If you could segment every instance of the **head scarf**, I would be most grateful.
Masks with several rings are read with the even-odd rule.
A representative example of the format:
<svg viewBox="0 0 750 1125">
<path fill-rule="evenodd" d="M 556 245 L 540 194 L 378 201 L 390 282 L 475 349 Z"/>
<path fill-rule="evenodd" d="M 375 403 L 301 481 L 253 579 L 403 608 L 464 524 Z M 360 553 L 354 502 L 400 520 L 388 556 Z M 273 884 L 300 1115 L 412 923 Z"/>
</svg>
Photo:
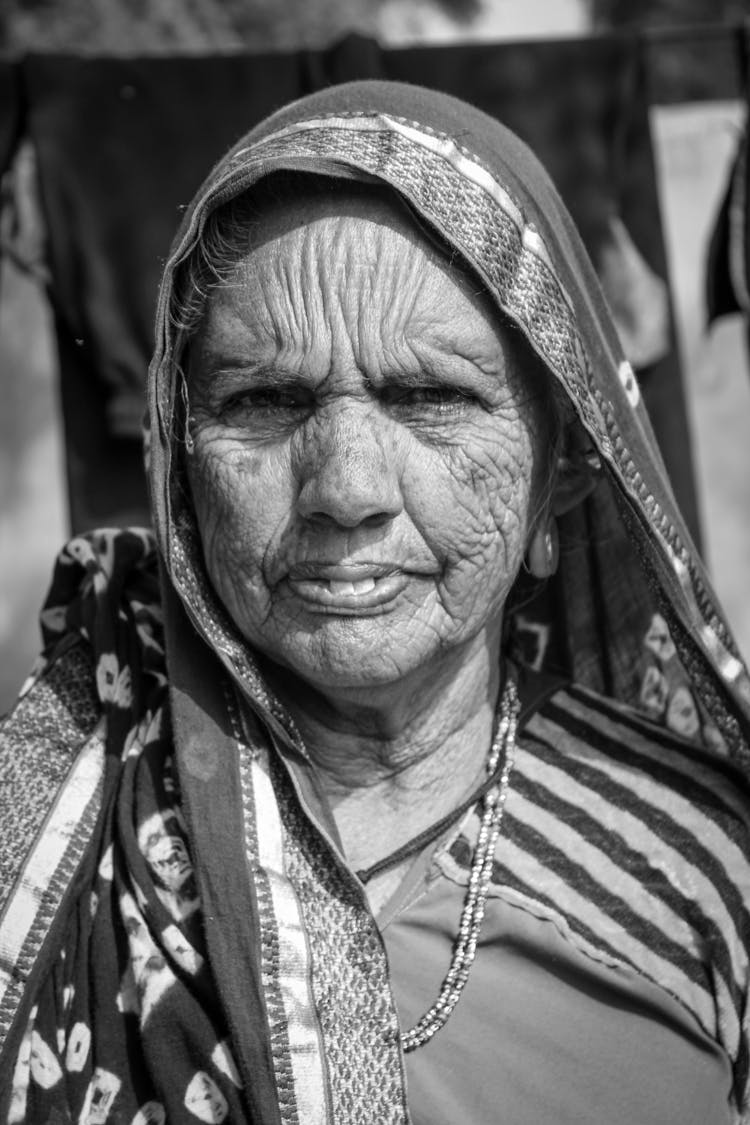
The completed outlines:
<svg viewBox="0 0 750 1125">
<path fill-rule="evenodd" d="M 179 484 L 180 380 L 173 312 L 175 272 L 199 239 L 207 214 L 269 173 L 287 168 L 343 178 L 372 178 L 390 187 L 475 270 L 500 311 L 515 323 L 561 387 L 604 470 L 605 480 L 592 501 L 569 516 L 560 576 L 535 614 L 524 609 L 520 627 L 538 638 L 531 659 L 571 673 L 577 681 L 637 705 L 687 735 L 705 739 L 744 759 L 750 701 L 750 682 L 674 500 L 631 366 L 622 350 L 590 261 L 565 207 L 543 168 L 524 144 L 497 121 L 447 95 L 395 83 L 365 82 L 339 86 L 296 102 L 266 120 L 235 146 L 210 174 L 187 212 L 164 276 L 157 319 L 157 345 L 150 376 L 151 486 L 155 527 L 168 578 L 202 636 L 221 615 L 205 589 L 198 591 L 189 525 Z M 675 674 L 664 657 L 669 632 L 688 676 Z M 241 680 L 249 673 L 244 654 L 227 658 L 231 672 Z M 668 702 L 678 685 L 684 687 L 682 714 Z M 236 646 L 228 625 L 224 655 Z M 554 617 L 558 635 L 548 635 Z"/>
<path fill-rule="evenodd" d="M 416 87 L 368 81 L 338 86 L 287 106 L 244 137 L 210 173 L 185 215 L 164 274 L 156 320 L 156 349 L 149 376 L 148 435 L 152 505 L 161 577 L 168 688 L 160 671 L 161 635 L 148 575 L 154 566 L 143 536 L 81 540 L 61 561 L 60 588 L 77 572 L 90 576 L 90 597 L 79 601 L 75 621 L 51 599 L 46 612 L 48 633 L 60 635 L 62 617 L 94 644 L 100 698 L 106 705 L 108 750 L 124 767 L 106 787 L 88 874 L 95 896 L 79 908 L 73 934 L 29 1025 L 25 1048 L 55 1091 L 57 1061 L 40 1017 L 53 1027 L 65 1002 L 81 1013 L 113 1002 L 136 1021 L 124 1043 L 103 1017 L 96 1029 L 68 1014 L 67 1082 L 81 1092 L 80 1121 L 128 1094 L 139 1125 L 178 1118 L 186 1106 L 200 1120 L 242 1119 L 260 1122 L 408 1121 L 399 1031 L 382 940 L 359 887 L 340 856 L 301 813 L 300 795 L 273 750 L 295 755 L 304 775 L 306 752 L 291 721 L 264 682 L 255 659 L 210 588 L 183 476 L 185 424 L 174 280 L 200 239 L 208 213 L 274 171 L 287 170 L 387 184 L 476 274 L 499 311 L 516 325 L 570 405 L 577 442 L 601 468 L 592 497 L 563 520 L 560 570 L 543 591 L 519 590 L 506 643 L 520 660 L 638 708 L 746 774 L 749 767 L 750 681 L 674 501 L 639 392 L 579 236 L 547 175 L 528 149 L 499 123 L 454 98 Z M 98 968 L 70 1001 L 71 966 L 89 956 Z M 747 1076 L 747 1028 L 731 1047 L 738 1074 Z M 98 1057 L 115 1063 L 95 1066 L 87 1046 L 96 1037 Z M 159 1102 L 150 1095 L 148 1075 L 165 1092 Z M 120 607 L 100 625 L 106 598 Z M 743 1076 L 735 1090 L 738 1106 L 746 1096 Z M 126 554 L 132 578 L 118 578 Z M 13 1092 L 19 1106 L 25 1096 L 20 1079 Z"/>
</svg>

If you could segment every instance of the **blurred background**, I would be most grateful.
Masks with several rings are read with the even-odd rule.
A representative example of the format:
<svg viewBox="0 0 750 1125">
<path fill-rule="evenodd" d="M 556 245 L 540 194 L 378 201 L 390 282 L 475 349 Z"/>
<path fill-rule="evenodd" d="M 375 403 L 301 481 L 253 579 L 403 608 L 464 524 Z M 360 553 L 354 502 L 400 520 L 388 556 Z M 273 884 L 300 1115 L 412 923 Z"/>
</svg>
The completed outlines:
<svg viewBox="0 0 750 1125">
<path fill-rule="evenodd" d="M 37 618 L 56 551 L 71 531 L 104 522 L 126 523 L 142 518 L 143 494 L 128 489 L 138 465 L 139 382 L 145 373 L 152 288 L 167 245 L 149 234 L 149 185 L 139 177 L 136 157 L 160 166 L 161 184 L 179 180 L 179 194 L 160 204 L 169 224 L 196 184 L 156 128 L 142 151 L 127 142 L 129 128 L 139 140 L 163 103 L 188 139 L 179 149 L 206 149 L 216 126 L 216 155 L 249 123 L 237 92 L 252 88 L 264 113 L 298 90 L 368 73 L 410 78 L 441 87 L 445 76 L 480 73 L 482 85 L 463 93 L 470 100 L 508 106 L 509 124 L 550 150 L 553 173 L 585 233 L 655 417 L 675 486 L 745 657 L 750 653 L 750 415 L 745 268 L 745 177 L 735 165 L 746 119 L 749 0 L 150 0 L 5 0 L 0 19 L 0 121 L 8 165 L 2 180 L 0 287 L 0 713 L 10 705 L 38 649 Z M 124 267 L 113 281 L 96 256 L 103 200 Z M 133 314 L 124 325 L 116 285 L 131 285 L 140 268 L 146 281 L 120 304 Z M 109 334 L 123 345 L 102 360 L 94 337 Z M 141 210 L 142 220 L 125 212 L 129 191 Z M 110 90 L 116 90 L 116 115 L 105 116 Z M 574 90 L 560 110 L 560 82 Z M 206 75 L 206 97 L 196 87 L 196 75 Z M 144 266 L 130 242 L 150 257 Z"/>
</svg>

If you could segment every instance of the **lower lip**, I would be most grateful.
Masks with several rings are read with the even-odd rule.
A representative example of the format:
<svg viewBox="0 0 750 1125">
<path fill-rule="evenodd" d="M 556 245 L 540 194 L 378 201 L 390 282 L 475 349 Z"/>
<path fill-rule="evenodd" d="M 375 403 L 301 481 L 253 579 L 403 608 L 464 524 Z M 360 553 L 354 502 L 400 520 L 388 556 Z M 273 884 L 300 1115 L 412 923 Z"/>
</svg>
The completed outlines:
<svg viewBox="0 0 750 1125">
<path fill-rule="evenodd" d="M 365 593 L 334 593 L 327 582 L 308 579 L 288 579 L 287 584 L 297 599 L 305 603 L 311 611 L 326 614 L 334 614 L 350 616 L 364 615 L 381 612 L 389 606 L 408 585 L 409 575 L 399 572 L 376 578 L 374 587 Z"/>
</svg>

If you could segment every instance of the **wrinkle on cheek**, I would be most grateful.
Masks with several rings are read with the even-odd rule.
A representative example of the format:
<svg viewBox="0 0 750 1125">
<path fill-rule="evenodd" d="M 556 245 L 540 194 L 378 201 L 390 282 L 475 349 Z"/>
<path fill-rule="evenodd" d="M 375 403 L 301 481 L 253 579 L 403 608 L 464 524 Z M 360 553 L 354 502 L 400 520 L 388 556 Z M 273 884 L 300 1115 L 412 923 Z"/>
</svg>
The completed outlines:
<svg viewBox="0 0 750 1125">
<path fill-rule="evenodd" d="M 454 503 L 461 503 L 476 529 L 487 528 L 509 532 L 514 528 L 523 529 L 527 519 L 531 488 L 532 462 L 532 450 L 522 434 L 517 434 L 513 442 L 503 446 L 501 460 L 496 449 L 489 449 L 485 446 L 474 447 L 469 454 L 465 449 L 453 449 L 449 458 L 450 477 L 455 481 Z"/>
<path fill-rule="evenodd" d="M 253 524 L 258 512 L 257 498 L 259 491 L 264 495 L 279 495 L 282 480 L 270 481 L 268 473 L 262 474 L 263 457 L 251 449 L 224 441 L 207 439 L 197 442 L 195 458 L 191 467 L 190 480 L 205 562 L 212 585 L 235 620 L 243 620 L 248 613 L 262 621 L 267 617 L 271 609 L 263 578 L 263 561 L 252 545 L 265 538 L 267 527 L 259 537 Z"/>
<path fill-rule="evenodd" d="M 469 445 L 465 443 L 449 448 L 445 456 L 446 478 L 454 486 L 447 489 L 443 510 L 446 516 L 438 522 L 447 527 L 460 528 L 460 534 L 450 542 L 443 542 L 446 565 L 437 589 L 436 612 L 442 613 L 460 627 L 468 615 L 500 614 L 525 550 L 530 512 L 534 451 L 530 431 L 523 418 L 508 412 L 498 430 L 480 435 Z M 462 518 L 457 522 L 454 513 L 461 510 Z"/>
</svg>

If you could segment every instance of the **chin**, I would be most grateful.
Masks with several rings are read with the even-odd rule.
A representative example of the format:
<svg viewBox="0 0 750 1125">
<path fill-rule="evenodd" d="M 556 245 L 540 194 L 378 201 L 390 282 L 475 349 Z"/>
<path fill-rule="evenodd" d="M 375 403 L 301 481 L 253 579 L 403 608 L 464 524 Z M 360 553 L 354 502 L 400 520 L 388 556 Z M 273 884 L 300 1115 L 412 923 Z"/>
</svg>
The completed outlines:
<svg viewBox="0 0 750 1125">
<path fill-rule="evenodd" d="M 415 683 L 425 676 L 435 678 L 456 659 L 460 661 L 475 638 L 465 636 L 441 637 L 435 630 L 411 620 L 385 627 L 382 617 L 378 623 L 339 619 L 311 632 L 300 630 L 285 635 L 278 646 L 259 646 L 279 667 L 283 685 L 287 686 L 292 678 L 298 678 L 315 690 L 327 693 L 338 691 L 358 693 L 370 691 L 380 693 Z"/>
<path fill-rule="evenodd" d="M 287 672 L 298 677 L 314 688 L 325 692 L 338 690 L 345 691 L 376 691 L 395 686 L 419 670 L 422 665 L 417 661 L 397 667 L 373 653 L 359 654 L 353 652 L 348 656 L 324 656 L 319 660 L 292 659 L 283 661 Z"/>
<path fill-rule="evenodd" d="M 439 655 L 433 636 L 430 645 L 416 646 L 414 642 L 382 630 L 363 630 L 349 627 L 318 630 L 313 634 L 300 634 L 273 651 L 264 650 L 280 668 L 280 675 L 296 677 L 320 691 L 344 690 L 359 691 L 384 689 L 398 684 L 436 661 Z"/>
</svg>

